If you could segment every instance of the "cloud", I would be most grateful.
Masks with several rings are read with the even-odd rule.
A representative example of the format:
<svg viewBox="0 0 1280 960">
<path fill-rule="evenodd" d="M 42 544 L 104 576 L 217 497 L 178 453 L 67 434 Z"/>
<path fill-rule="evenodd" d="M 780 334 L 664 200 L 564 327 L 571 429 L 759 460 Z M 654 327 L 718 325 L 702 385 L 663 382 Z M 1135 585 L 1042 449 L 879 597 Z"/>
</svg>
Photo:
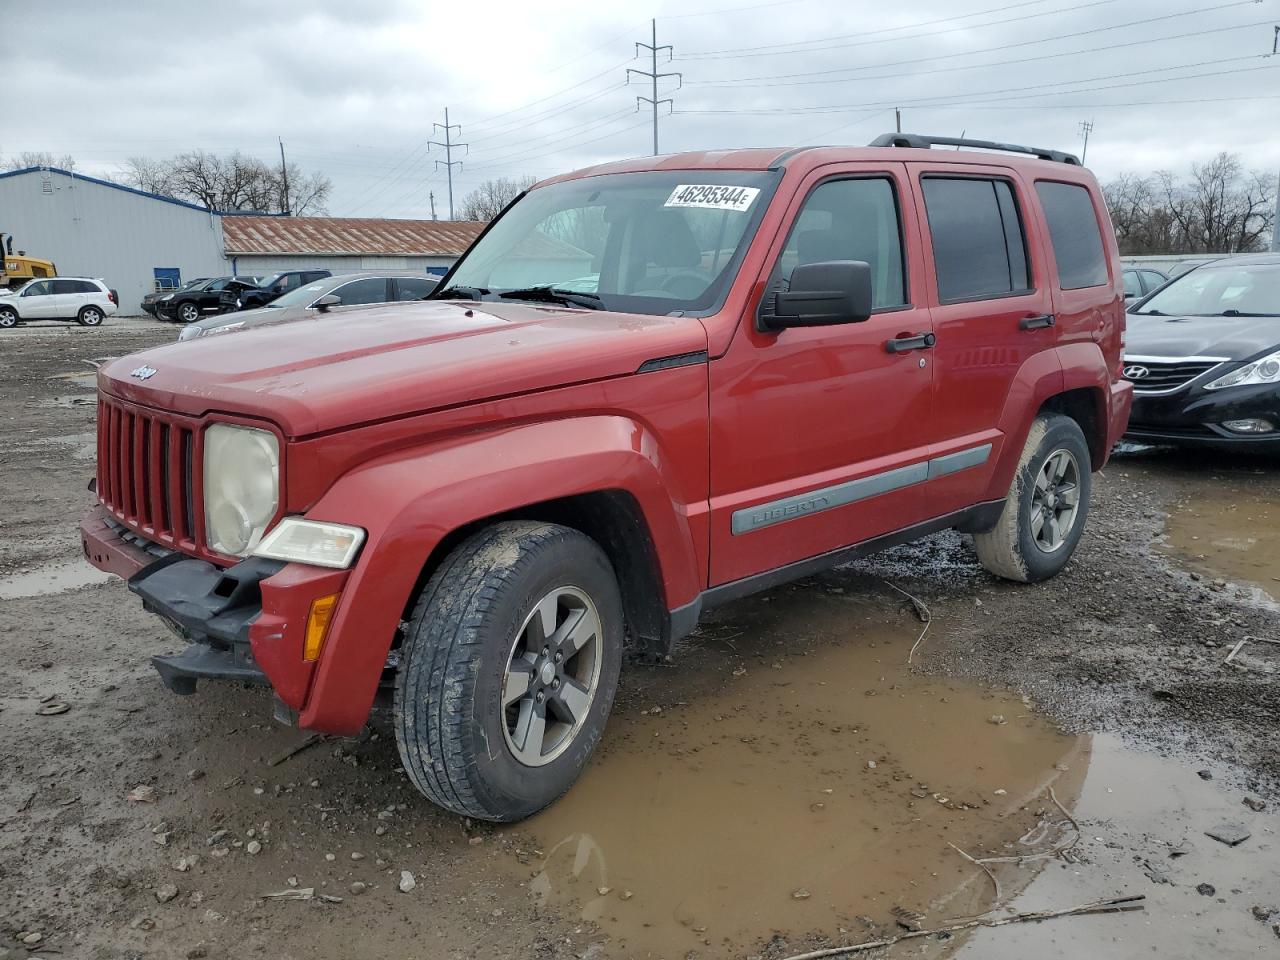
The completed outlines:
<svg viewBox="0 0 1280 960">
<path fill-rule="evenodd" d="M 649 21 L 633 7 L 569 0 L 551 6 L 487 1 L 450 5 L 394 0 L 370 6 L 325 0 L 194 4 L 69 1 L 12 16 L 4 36 L 7 99 L 51 105 L 24 113 L 0 133 L 0 150 L 72 153 L 87 171 L 109 173 L 131 155 L 167 156 L 194 147 L 274 158 L 279 135 L 294 161 L 333 178 L 335 214 L 425 216 L 432 191 L 443 214 L 446 189 L 442 150 L 427 146 L 446 108 L 461 127 L 455 198 L 490 176 L 544 175 L 652 149 L 647 105 L 637 112 L 636 95 L 650 95 L 648 82 L 626 84 L 625 67 L 649 68 L 648 55 L 634 60 L 635 41 L 649 41 Z M 905 130 L 957 134 L 1080 151 L 1079 122 L 1094 121 L 1087 161 L 1104 178 L 1125 170 L 1181 169 L 1220 150 L 1239 151 L 1248 167 L 1280 168 L 1280 131 L 1275 126 L 1280 58 L 1268 58 L 1280 0 L 1086 0 L 1069 9 L 1049 0 L 922 0 L 894 8 L 829 0 L 673 0 L 657 5 L 659 43 L 674 45 L 674 59 L 658 67 L 684 76 L 662 80 L 660 96 L 674 98 L 675 114 L 659 119 L 662 150 L 831 142 L 862 143 L 894 126 L 894 106 L 901 106 Z"/>
</svg>

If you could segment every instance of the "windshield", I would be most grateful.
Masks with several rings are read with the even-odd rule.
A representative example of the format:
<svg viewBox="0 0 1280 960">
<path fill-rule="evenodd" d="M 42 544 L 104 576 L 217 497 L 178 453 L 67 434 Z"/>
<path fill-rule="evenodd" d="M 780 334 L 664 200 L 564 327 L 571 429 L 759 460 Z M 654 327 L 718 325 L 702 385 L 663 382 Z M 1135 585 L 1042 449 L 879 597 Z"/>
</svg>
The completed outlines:
<svg viewBox="0 0 1280 960">
<path fill-rule="evenodd" d="M 267 308 L 284 308 L 296 306 L 309 306 L 313 301 L 326 293 L 334 284 L 328 281 L 309 284 L 295 289 L 282 295 L 266 305 Z"/>
<path fill-rule="evenodd" d="M 719 307 L 776 183 L 774 175 L 762 172 L 700 170 L 617 174 L 581 178 L 535 189 L 519 201 L 470 248 L 434 297 L 526 300 L 658 315 L 711 313 Z"/>
<path fill-rule="evenodd" d="M 1140 315 L 1192 316 L 1280 316 L 1280 263 L 1232 264 L 1228 262 L 1218 262 L 1195 269 L 1177 278 L 1154 294 L 1133 312 Z"/>
</svg>

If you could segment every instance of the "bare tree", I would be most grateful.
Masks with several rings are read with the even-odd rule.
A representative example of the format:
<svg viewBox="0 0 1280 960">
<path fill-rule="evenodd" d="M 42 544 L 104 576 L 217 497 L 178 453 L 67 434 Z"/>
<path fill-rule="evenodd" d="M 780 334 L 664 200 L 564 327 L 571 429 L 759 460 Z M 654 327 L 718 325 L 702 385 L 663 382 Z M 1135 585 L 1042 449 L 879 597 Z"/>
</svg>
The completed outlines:
<svg viewBox="0 0 1280 960">
<path fill-rule="evenodd" d="M 13 171 L 35 167 L 53 167 L 68 171 L 73 171 L 75 167 L 75 158 L 68 154 L 59 156 L 49 151 L 24 151 L 8 159 L 5 163 L 5 169 Z"/>
<path fill-rule="evenodd" d="M 1147 178 L 1127 173 L 1105 185 L 1104 191 L 1122 254 L 1209 253 L 1247 252 L 1264 249 L 1264 239 L 1273 230 L 1275 186 L 1269 174 L 1245 171 L 1238 155 L 1223 152 L 1207 163 L 1192 165 L 1190 177 L 1184 180 L 1170 171 L 1159 171 Z"/>
<path fill-rule="evenodd" d="M 487 221 L 493 219 L 512 201 L 520 194 L 537 182 L 537 178 L 530 175 L 526 175 L 515 178 L 500 178 L 487 180 L 465 197 L 460 207 L 461 219 Z"/>
<path fill-rule="evenodd" d="M 258 211 L 269 213 L 289 212 L 295 215 L 324 215 L 327 201 L 332 189 L 332 182 L 321 173 L 305 173 L 295 164 L 289 164 L 287 198 L 281 168 L 237 152 L 224 156 L 196 149 L 167 160 L 154 160 L 143 157 L 129 158 L 121 175 L 124 182 L 140 189 L 199 204 L 213 210 Z"/>
</svg>

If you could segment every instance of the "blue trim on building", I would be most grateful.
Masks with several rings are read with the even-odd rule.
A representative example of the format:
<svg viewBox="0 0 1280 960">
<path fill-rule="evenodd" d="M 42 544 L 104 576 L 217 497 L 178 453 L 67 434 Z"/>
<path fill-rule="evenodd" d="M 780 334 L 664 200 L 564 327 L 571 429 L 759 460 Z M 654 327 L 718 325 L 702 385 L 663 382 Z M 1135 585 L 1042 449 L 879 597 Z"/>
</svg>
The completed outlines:
<svg viewBox="0 0 1280 960">
<path fill-rule="evenodd" d="M 208 208 L 184 201 L 90 176 L 54 167 L 35 166 L 18 170 L 0 173 L 0 179 L 41 172 L 56 173 L 73 179 L 77 179 L 155 200 L 172 204 L 203 213 L 221 216 L 286 216 L 286 214 L 275 214 L 256 211 L 221 211 Z"/>
</svg>

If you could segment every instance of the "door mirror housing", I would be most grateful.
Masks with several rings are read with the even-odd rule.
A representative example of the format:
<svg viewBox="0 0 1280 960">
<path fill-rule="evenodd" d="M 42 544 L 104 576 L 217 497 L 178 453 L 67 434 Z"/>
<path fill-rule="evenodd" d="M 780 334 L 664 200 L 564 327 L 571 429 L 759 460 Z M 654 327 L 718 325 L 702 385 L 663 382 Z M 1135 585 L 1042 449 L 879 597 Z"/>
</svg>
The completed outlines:
<svg viewBox="0 0 1280 960">
<path fill-rule="evenodd" d="M 790 327 L 822 326 L 865 321 L 872 315 L 873 307 L 871 266 L 865 261 L 840 260 L 797 265 L 793 270 L 788 289 L 768 293 L 763 300 L 759 315 L 759 328 L 763 331 L 776 331 Z"/>
<path fill-rule="evenodd" d="M 318 299 L 313 305 L 317 309 L 322 312 L 326 312 L 329 308 L 342 304 L 341 297 L 336 294 L 330 293 Z"/>
</svg>

